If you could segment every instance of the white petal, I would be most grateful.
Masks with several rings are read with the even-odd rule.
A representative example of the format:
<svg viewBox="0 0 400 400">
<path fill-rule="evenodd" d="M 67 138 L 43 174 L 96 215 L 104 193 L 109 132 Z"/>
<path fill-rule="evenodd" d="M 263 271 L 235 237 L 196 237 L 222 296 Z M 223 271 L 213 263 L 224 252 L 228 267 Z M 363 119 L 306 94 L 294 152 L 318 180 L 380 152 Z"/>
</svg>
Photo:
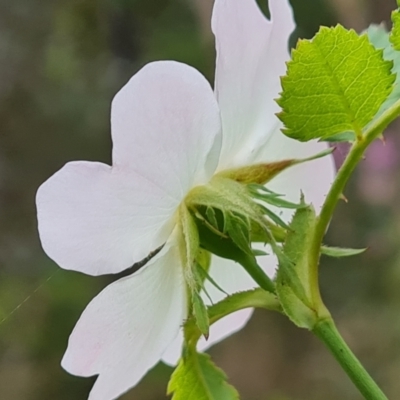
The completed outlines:
<svg viewBox="0 0 400 400">
<path fill-rule="evenodd" d="M 216 167 L 220 143 L 220 123 L 218 107 L 211 87 L 202 75 L 189 66 L 173 62 L 159 62 L 148 65 L 135 75 L 114 99 L 112 117 L 114 147 L 113 151 L 114 163 L 113 167 L 98 163 L 79 162 L 69 163 L 40 187 L 37 197 L 39 231 L 43 247 L 47 254 L 63 268 L 76 270 L 94 275 L 120 272 L 145 257 L 150 252 L 165 242 L 171 232 L 176 209 L 191 187 L 210 177 Z"/>
<path fill-rule="evenodd" d="M 224 136 L 219 169 L 227 168 L 252 163 L 255 151 L 266 141 L 278 122 L 275 113 L 280 110 L 275 101 L 281 89 L 280 76 L 284 75 L 286 68 L 285 62 L 289 59 L 288 39 L 295 26 L 290 6 L 287 0 L 269 0 L 272 21 L 267 20 L 259 9 L 255 0 L 216 0 L 213 13 L 212 26 L 216 38 L 217 60 L 215 89 L 221 111 Z"/>
<path fill-rule="evenodd" d="M 241 266 L 233 261 L 213 256 L 210 271 L 210 275 L 214 280 L 226 293 L 230 294 L 251 289 L 258 286 Z M 253 310 L 249 308 L 238 311 L 227 316 L 217 322 L 210 327 L 210 334 L 208 340 L 201 338 L 198 344 L 198 350 L 203 351 L 243 328 L 251 317 Z M 182 348 L 183 338 L 182 332 L 180 332 L 179 337 L 172 343 L 164 354 L 162 360 L 169 365 L 175 365 L 180 357 Z M 205 288 L 215 304 L 227 296 L 208 281 L 207 280 Z M 203 294 L 203 298 L 206 303 L 210 304 L 208 297 Z"/>
<path fill-rule="evenodd" d="M 93 275 L 120 272 L 146 256 L 148 252 L 164 243 L 170 231 L 162 228 L 171 218 L 176 206 L 175 202 L 166 196 L 162 189 L 155 185 L 151 187 L 146 180 L 139 176 L 133 176 L 125 171 L 110 167 L 104 164 L 87 162 L 70 162 L 40 187 L 37 196 L 39 231 L 42 245 L 47 254 L 63 268 L 77 270 Z"/>
<path fill-rule="evenodd" d="M 163 352 L 175 338 L 183 321 L 186 317 L 186 291 L 177 247 L 169 244 L 141 270 L 108 286 L 87 306 L 70 337 L 68 347 L 61 365 L 72 374 L 86 377 L 99 374 L 89 397 L 90 400 L 110 400 L 116 398 L 138 383 L 145 373 L 159 361 Z"/>
<path fill-rule="evenodd" d="M 162 186 L 169 195 L 182 198 L 193 185 L 207 182 L 214 172 L 219 158 L 221 127 L 219 109 L 211 87 L 207 81 L 197 70 L 184 64 L 170 61 L 161 61 L 148 64 L 131 79 L 113 99 L 111 116 L 113 145 L 113 164 L 131 169 L 140 175 Z"/>
</svg>

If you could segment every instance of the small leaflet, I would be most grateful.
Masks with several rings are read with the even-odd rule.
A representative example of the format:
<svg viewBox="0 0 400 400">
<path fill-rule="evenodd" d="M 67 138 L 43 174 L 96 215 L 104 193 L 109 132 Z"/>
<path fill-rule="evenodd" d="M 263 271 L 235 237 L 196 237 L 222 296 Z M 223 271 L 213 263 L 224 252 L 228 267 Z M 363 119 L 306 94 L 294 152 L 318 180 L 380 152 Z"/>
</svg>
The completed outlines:
<svg viewBox="0 0 400 400">
<path fill-rule="evenodd" d="M 362 248 L 364 249 L 358 249 L 344 248 L 334 247 L 322 246 L 321 249 L 321 254 L 331 257 L 338 258 L 348 257 L 358 255 L 363 253 L 368 249 Z"/>
</svg>

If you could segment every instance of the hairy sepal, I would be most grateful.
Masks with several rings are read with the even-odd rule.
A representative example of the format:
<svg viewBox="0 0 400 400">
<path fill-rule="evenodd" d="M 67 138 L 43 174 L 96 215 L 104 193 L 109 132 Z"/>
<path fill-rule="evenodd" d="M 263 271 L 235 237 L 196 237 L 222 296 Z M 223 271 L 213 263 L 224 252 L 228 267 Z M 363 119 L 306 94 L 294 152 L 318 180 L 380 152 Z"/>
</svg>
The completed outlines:
<svg viewBox="0 0 400 400">
<path fill-rule="evenodd" d="M 199 186 L 191 190 L 185 201 L 186 205 L 190 208 L 195 209 L 200 206 L 219 210 L 224 214 L 228 212 L 234 214 L 243 216 L 252 220 L 263 222 L 263 214 L 261 208 L 252 199 L 245 186 L 231 179 L 220 177 L 214 177 L 208 185 L 203 186 Z"/>
<path fill-rule="evenodd" d="M 276 284 L 276 288 L 279 299 L 284 310 L 288 317 L 298 326 L 302 328 L 312 329 L 317 320 L 316 309 L 317 305 L 313 304 L 312 293 L 312 289 L 310 283 L 311 266 L 309 257 L 311 244 L 316 222 L 316 217 L 315 212 L 311 205 L 297 210 L 293 218 L 285 241 L 281 253 L 278 253 L 279 266 L 277 274 Z"/>
<path fill-rule="evenodd" d="M 180 251 L 185 273 L 185 278 L 190 295 L 191 305 L 191 312 L 195 319 L 198 327 L 204 336 L 208 339 L 209 331 L 209 322 L 207 309 L 200 294 L 203 286 L 203 277 L 199 270 L 202 267 L 197 258 L 204 256 L 200 251 L 200 241 L 197 226 L 191 214 L 185 205 L 181 204 L 179 211 L 179 221 L 182 239 L 180 243 Z M 205 261 L 201 258 L 200 258 L 200 262 Z"/>
<path fill-rule="evenodd" d="M 222 171 L 217 174 L 217 177 L 230 179 L 243 184 L 253 184 L 264 185 L 266 184 L 283 171 L 292 166 L 324 157 L 332 153 L 333 149 L 329 149 L 304 159 L 290 159 L 267 163 L 261 163 Z"/>
</svg>

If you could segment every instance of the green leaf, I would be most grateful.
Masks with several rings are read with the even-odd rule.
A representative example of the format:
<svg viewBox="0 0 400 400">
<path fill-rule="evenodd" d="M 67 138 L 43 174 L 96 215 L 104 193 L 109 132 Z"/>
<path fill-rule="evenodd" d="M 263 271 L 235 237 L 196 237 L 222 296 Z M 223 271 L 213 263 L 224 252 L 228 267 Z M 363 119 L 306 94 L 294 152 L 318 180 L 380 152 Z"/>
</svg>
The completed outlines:
<svg viewBox="0 0 400 400">
<path fill-rule="evenodd" d="M 393 63 L 392 73 L 396 74 L 396 79 L 393 91 L 387 99 L 383 104 L 377 114 L 377 116 L 381 115 L 385 111 L 393 105 L 396 101 L 400 99 L 400 52 L 395 50 L 391 44 L 389 38 L 389 33 L 386 28 L 382 25 L 371 25 L 367 30 L 367 34 L 371 42 L 375 48 L 383 50 L 383 55 L 384 59 L 394 62 Z"/>
<path fill-rule="evenodd" d="M 278 101 L 283 111 L 278 115 L 287 128 L 282 131 L 288 136 L 303 141 L 319 138 L 325 139 L 349 131 L 361 135 L 363 129 L 373 118 L 392 90 L 395 77 L 390 71 L 392 67 L 392 62 L 383 60 L 382 51 L 375 49 L 369 41 L 366 35 L 358 36 L 355 31 L 346 29 L 339 25 L 334 28 L 322 27 L 313 40 L 300 40 L 292 55 L 294 59 L 289 62 L 287 76 L 282 78 L 283 93 Z"/>
<path fill-rule="evenodd" d="M 321 249 L 321 254 L 331 257 L 340 258 L 344 257 L 348 257 L 358 255 L 363 253 L 368 249 L 360 249 L 342 248 L 334 247 L 322 246 Z"/>
<path fill-rule="evenodd" d="M 169 395 L 173 394 L 172 400 L 239 400 L 239 395 L 235 388 L 227 383 L 227 378 L 224 372 L 212 362 L 209 355 L 205 354 L 198 354 L 193 350 L 189 350 L 185 358 L 181 360 L 178 366 L 174 372 L 168 385 L 167 394 Z"/>
<path fill-rule="evenodd" d="M 312 304 L 312 300 L 310 283 L 310 278 L 311 269 L 309 257 L 316 220 L 315 210 L 310 206 L 297 210 L 291 223 L 283 248 L 283 256 L 278 254 L 279 266 L 277 274 L 276 287 L 278 297 L 287 316 L 298 326 L 303 328 L 312 329 L 316 321 L 316 305 Z"/>
<path fill-rule="evenodd" d="M 400 50 L 400 11 L 399 9 L 392 12 L 392 20 L 393 26 L 392 31 L 390 35 L 390 41 L 392 44 L 395 50 Z M 397 3 L 400 8 L 400 2 L 398 1 Z"/>
</svg>

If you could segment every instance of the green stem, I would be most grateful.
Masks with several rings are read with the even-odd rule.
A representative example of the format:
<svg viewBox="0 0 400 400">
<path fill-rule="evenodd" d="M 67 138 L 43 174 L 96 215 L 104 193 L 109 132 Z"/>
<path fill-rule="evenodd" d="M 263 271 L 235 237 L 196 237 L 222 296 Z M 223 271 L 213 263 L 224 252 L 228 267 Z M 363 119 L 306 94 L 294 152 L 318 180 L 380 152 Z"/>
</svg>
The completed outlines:
<svg viewBox="0 0 400 400">
<path fill-rule="evenodd" d="M 319 288 L 319 260 L 322 241 L 338 202 L 351 175 L 357 165 L 362 158 L 365 151 L 372 141 L 379 137 L 387 126 L 400 115 L 400 99 L 367 127 L 353 145 L 345 161 L 339 170 L 335 180 L 326 198 L 317 221 L 310 251 L 310 284 L 312 301 L 316 308 L 319 320 L 313 331 L 327 346 L 348 375 L 367 400 L 387 400 L 387 398 L 372 379 L 351 351 L 337 330 L 322 300 Z"/>
<path fill-rule="evenodd" d="M 313 330 L 314 333 L 327 347 L 359 390 L 366 400 L 388 400 L 388 399 L 371 377 L 349 348 L 337 329 L 332 319 L 324 319 L 317 323 L 317 324 Z"/>
<path fill-rule="evenodd" d="M 312 295 L 315 304 L 322 304 L 319 288 L 318 268 L 319 264 L 320 249 L 322 241 L 338 202 L 341 198 L 345 187 L 352 173 L 359 162 L 362 158 L 365 151 L 372 141 L 382 134 L 383 130 L 400 115 L 400 99 L 367 127 L 361 137 L 356 140 L 351 149 L 345 161 L 339 170 L 335 180 L 326 198 L 317 221 L 312 244 L 310 264 L 312 269 L 310 274 Z"/>
<path fill-rule="evenodd" d="M 237 260 L 261 288 L 271 293 L 276 293 L 275 285 L 272 281 L 266 274 L 263 269 L 259 266 L 256 260 L 256 257 L 249 255 L 243 253 Z"/>
<path fill-rule="evenodd" d="M 260 308 L 281 313 L 283 314 L 283 310 L 279 301 L 275 295 L 261 288 L 257 288 L 248 291 L 235 293 L 226 297 L 219 302 L 208 307 L 208 313 L 210 325 L 233 313 L 246 308 Z M 199 329 L 196 322 L 193 318 L 189 318 L 186 322 L 184 326 L 185 337 L 186 341 L 196 345 L 202 334 Z"/>
<path fill-rule="evenodd" d="M 315 235 L 315 241 L 319 252 L 319 248 L 330 221 L 335 208 L 351 175 L 367 148 L 384 130 L 384 129 L 400 115 L 400 100 L 398 100 L 378 118 L 366 128 L 362 137 L 354 143 L 345 161 L 341 167 L 331 188 L 327 196 L 318 219 Z"/>
</svg>

